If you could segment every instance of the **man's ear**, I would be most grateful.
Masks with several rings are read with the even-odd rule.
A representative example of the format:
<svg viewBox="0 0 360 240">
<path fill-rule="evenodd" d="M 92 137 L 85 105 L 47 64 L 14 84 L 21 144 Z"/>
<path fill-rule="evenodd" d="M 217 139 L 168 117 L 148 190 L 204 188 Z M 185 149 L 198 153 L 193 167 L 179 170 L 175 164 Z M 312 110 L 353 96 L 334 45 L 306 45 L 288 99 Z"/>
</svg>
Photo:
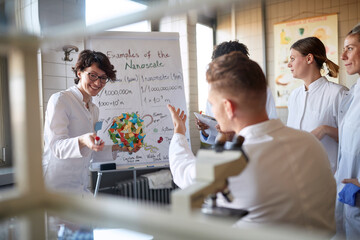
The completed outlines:
<svg viewBox="0 0 360 240">
<path fill-rule="evenodd" d="M 225 112 L 228 118 L 229 119 L 233 119 L 233 118 L 235 115 L 235 105 L 233 101 L 229 99 L 224 99 L 223 101 Z"/>
</svg>

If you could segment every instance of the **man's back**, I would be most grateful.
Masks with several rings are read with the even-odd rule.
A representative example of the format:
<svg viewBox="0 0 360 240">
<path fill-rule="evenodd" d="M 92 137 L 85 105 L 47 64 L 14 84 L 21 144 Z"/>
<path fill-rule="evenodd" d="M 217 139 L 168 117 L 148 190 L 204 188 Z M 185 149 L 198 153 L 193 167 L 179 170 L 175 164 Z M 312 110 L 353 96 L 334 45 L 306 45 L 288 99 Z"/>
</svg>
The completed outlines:
<svg viewBox="0 0 360 240">
<path fill-rule="evenodd" d="M 210 63 L 206 74 L 209 85 L 208 101 L 212 106 L 213 113 L 223 132 L 234 132 L 241 135 L 245 138 L 244 149 L 249 158 L 248 166 L 236 177 L 229 178 L 229 187 L 234 197 L 234 202 L 228 206 L 235 208 L 247 209 L 250 213 L 238 222 L 266 224 L 281 223 L 292 224 L 309 229 L 318 229 L 330 231 L 335 231 L 334 212 L 336 192 L 335 181 L 330 168 L 326 153 L 321 144 L 314 136 L 308 133 L 286 127 L 279 119 L 269 120 L 265 107 L 267 82 L 262 70 L 259 65 L 239 52 L 233 52 L 215 59 Z M 176 184 L 183 188 L 191 184 L 195 177 L 195 159 L 184 136 L 186 115 L 173 107 L 169 106 L 174 125 L 174 136 L 170 143 L 169 154 L 170 167 Z"/>
<path fill-rule="evenodd" d="M 234 196 L 235 201 L 229 205 L 220 200 L 220 204 L 235 208 L 244 208 L 250 213 L 236 224 L 249 223 L 285 223 L 310 228 L 335 231 L 334 214 L 334 206 L 336 194 L 336 185 L 327 159 L 327 155 L 320 142 L 315 139 L 311 134 L 284 126 L 280 120 L 271 120 L 247 127 L 240 131 L 240 135 L 245 136 L 244 149 L 249 157 L 249 163 L 246 169 L 238 176 L 229 179 L 229 187 Z"/>
</svg>

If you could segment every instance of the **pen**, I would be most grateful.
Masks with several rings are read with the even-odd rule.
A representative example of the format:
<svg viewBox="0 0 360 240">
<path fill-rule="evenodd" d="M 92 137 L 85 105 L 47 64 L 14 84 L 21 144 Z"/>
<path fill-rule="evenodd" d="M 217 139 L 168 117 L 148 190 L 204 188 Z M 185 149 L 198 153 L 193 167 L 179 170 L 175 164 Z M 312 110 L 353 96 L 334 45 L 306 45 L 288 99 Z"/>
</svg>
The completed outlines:
<svg viewBox="0 0 360 240">
<path fill-rule="evenodd" d="M 94 141 L 95 145 L 100 145 L 100 137 L 96 136 L 95 139 L 95 143 Z"/>
</svg>

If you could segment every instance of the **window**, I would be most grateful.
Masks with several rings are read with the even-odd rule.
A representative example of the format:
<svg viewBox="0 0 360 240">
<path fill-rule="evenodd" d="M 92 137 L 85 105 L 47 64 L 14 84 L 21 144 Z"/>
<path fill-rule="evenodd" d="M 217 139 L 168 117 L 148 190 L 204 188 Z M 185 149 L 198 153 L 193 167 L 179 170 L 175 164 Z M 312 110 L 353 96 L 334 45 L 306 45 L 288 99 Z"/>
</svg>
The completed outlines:
<svg viewBox="0 0 360 240">
<path fill-rule="evenodd" d="M 124 15 L 126 15 L 144 10 L 148 7 L 147 6 L 134 1 L 128 0 L 86 0 L 86 25 L 88 26 L 106 20 Z M 151 31 L 149 21 L 140 22 L 108 30 L 111 31 Z"/>
<path fill-rule="evenodd" d="M 9 102 L 8 83 L 7 64 L 7 60 L 5 56 L 0 56 L 0 114 L 0 167 L 12 167 L 11 148 L 10 122 Z"/>
<path fill-rule="evenodd" d="M 198 23 L 196 26 L 196 40 L 197 52 L 198 86 L 198 99 L 199 111 L 205 112 L 208 93 L 208 85 L 206 79 L 206 73 L 207 67 L 210 62 L 214 44 L 213 41 L 213 28 Z"/>
</svg>

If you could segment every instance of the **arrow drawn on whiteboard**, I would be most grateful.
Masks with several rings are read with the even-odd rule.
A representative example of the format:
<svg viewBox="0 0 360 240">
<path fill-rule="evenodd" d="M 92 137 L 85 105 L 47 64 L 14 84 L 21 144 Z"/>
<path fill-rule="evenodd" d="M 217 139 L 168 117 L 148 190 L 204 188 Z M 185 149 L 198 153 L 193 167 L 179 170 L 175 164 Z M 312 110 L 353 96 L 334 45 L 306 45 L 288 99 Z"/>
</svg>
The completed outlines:
<svg viewBox="0 0 360 240">
<path fill-rule="evenodd" d="M 143 116 L 142 119 L 144 120 L 145 117 L 150 117 L 151 121 L 145 126 L 147 127 L 151 124 L 153 123 L 153 117 L 149 114 L 147 114 Z"/>
<path fill-rule="evenodd" d="M 110 127 L 111 126 L 113 122 L 110 122 L 104 130 L 103 134 L 104 133 L 107 132 Z"/>
<path fill-rule="evenodd" d="M 113 122 L 109 120 L 111 120 L 114 118 L 111 117 L 106 118 L 108 119 L 101 119 L 98 121 L 104 122 L 106 122 L 104 123 L 108 125 L 104 128 L 103 126 L 102 129 L 104 129 L 103 133 L 104 133 L 108 130 L 112 123 Z M 110 123 L 108 122 L 110 121 Z"/>
</svg>

